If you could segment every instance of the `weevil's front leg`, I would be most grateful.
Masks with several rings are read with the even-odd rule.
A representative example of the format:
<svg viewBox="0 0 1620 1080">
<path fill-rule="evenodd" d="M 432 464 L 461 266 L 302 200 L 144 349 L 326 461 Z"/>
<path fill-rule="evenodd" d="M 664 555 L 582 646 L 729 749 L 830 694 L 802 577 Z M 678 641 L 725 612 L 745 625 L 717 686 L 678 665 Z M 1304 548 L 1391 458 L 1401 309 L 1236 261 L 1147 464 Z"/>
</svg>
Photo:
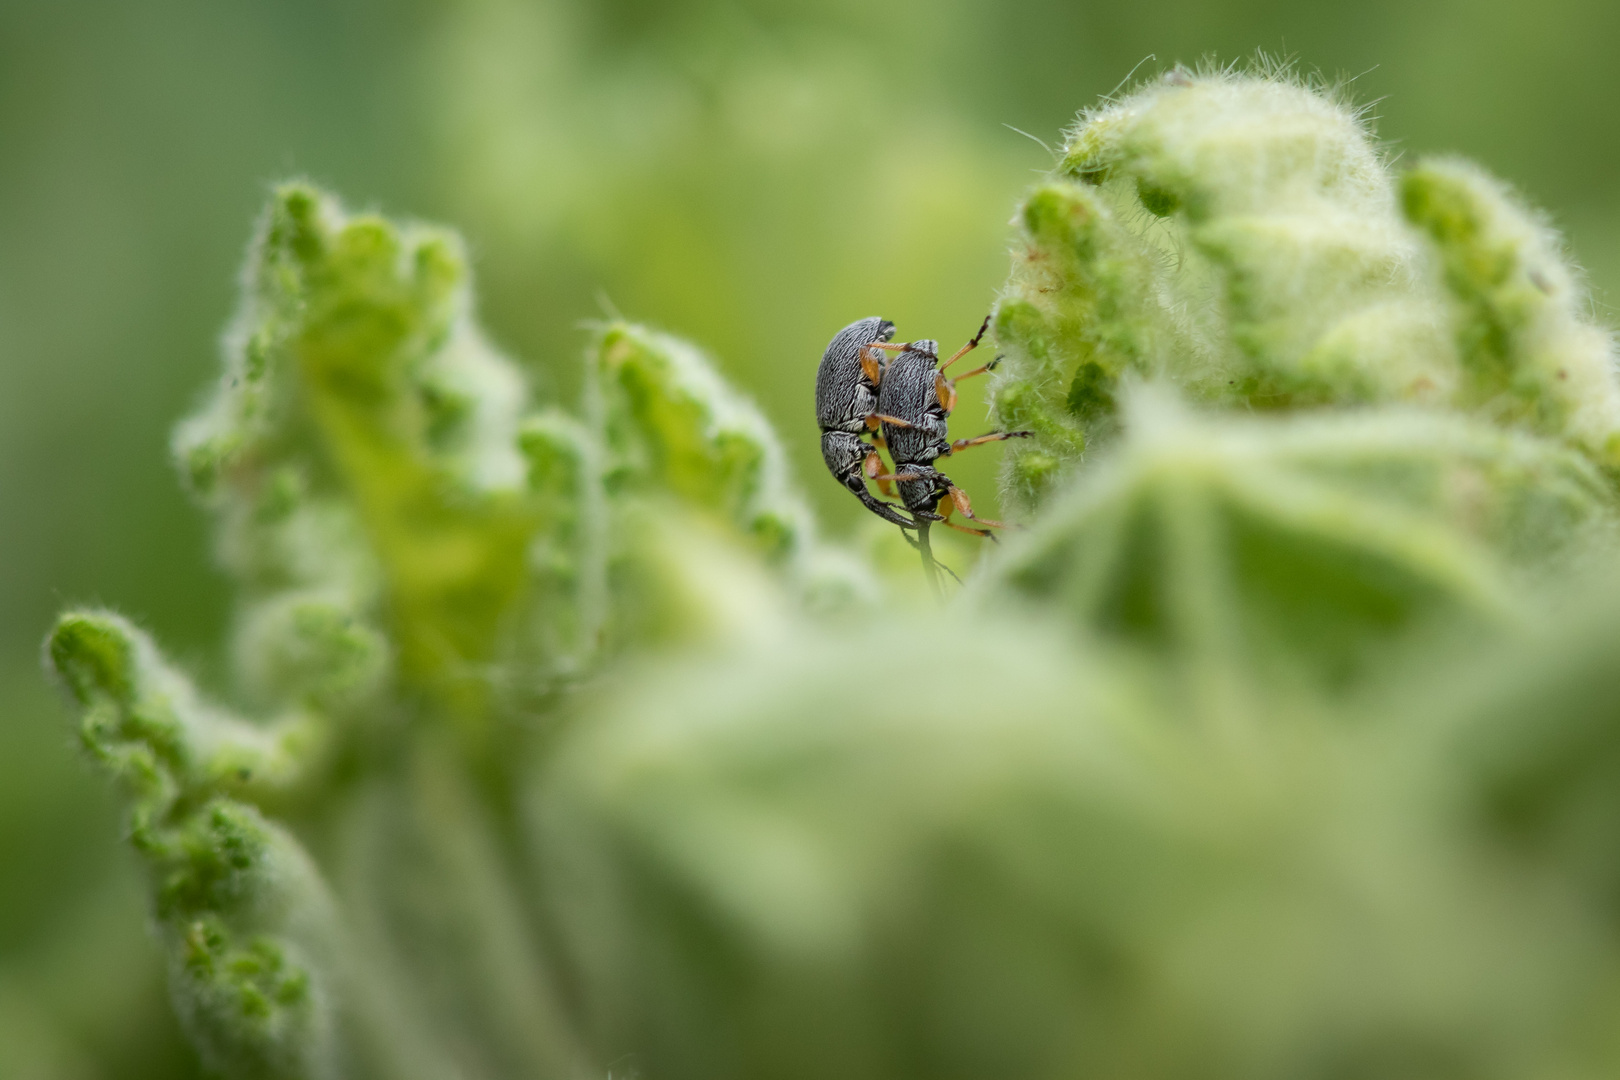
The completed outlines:
<svg viewBox="0 0 1620 1080">
<path fill-rule="evenodd" d="M 879 430 L 881 424 L 887 423 L 899 428 L 911 428 L 917 425 L 900 418 L 875 412 L 867 417 L 865 421 L 867 427 L 871 430 Z"/>
<path fill-rule="evenodd" d="M 997 539 L 989 527 L 980 529 L 962 525 L 950 520 L 951 514 L 955 508 L 951 495 L 948 493 L 941 496 L 936 507 L 938 514 L 938 520 L 951 528 L 995 541 Z"/>
<path fill-rule="evenodd" d="M 946 516 L 942 523 L 953 529 L 984 538 L 993 542 L 1000 543 L 994 532 L 990 528 L 979 529 L 959 524 L 951 520 Z"/>
<path fill-rule="evenodd" d="M 1005 524 L 998 521 L 978 518 L 972 511 L 971 503 L 965 491 L 951 483 L 948 487 L 948 497 L 955 507 L 966 517 L 978 523 L 991 528 L 1006 528 Z"/>
<path fill-rule="evenodd" d="M 941 373 L 936 373 L 935 393 L 937 401 L 947 415 L 954 410 L 957 400 L 957 394 L 953 382 Z"/>
<path fill-rule="evenodd" d="M 867 473 L 869 477 L 875 478 L 881 468 L 881 458 L 874 454 L 869 457 L 867 464 Z M 879 449 L 887 449 L 887 443 L 880 429 L 873 431 L 871 438 L 873 446 Z M 887 481 L 881 481 L 878 486 L 884 495 L 893 497 L 893 490 Z"/>
<path fill-rule="evenodd" d="M 885 496 L 893 497 L 894 491 L 888 479 L 879 479 L 879 475 L 882 471 L 883 463 L 878 451 L 874 449 L 867 454 L 864 460 L 863 469 L 865 475 L 877 481 L 881 493 Z"/>
<path fill-rule="evenodd" d="M 942 371 L 954 364 L 960 358 L 978 347 L 991 322 L 991 315 L 987 314 L 979 329 L 970 340 L 946 361 L 939 370 Z"/>
<path fill-rule="evenodd" d="M 1016 431 L 1014 432 L 994 432 L 971 438 L 956 440 L 951 443 L 951 453 L 984 444 L 1014 438 L 1023 438 L 1032 437 L 1033 433 L 1029 431 Z"/>
</svg>

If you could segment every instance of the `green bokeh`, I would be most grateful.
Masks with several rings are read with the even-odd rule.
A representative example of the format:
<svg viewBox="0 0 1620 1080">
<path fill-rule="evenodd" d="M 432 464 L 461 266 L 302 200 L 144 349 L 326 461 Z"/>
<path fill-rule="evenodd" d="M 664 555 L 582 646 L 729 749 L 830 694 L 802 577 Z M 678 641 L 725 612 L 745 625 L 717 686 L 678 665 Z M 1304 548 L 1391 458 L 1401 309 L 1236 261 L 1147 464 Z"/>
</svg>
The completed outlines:
<svg viewBox="0 0 1620 1080">
<path fill-rule="evenodd" d="M 1565 230 L 1605 312 L 1620 285 L 1619 7 L 1591 0 L 1324 3 L 1243 0 L 1112 4 L 1050 0 L 811 0 L 536 2 L 521 0 L 242 0 L 6 0 L 0 3 L 0 935 L 0 1076 L 174 1076 L 183 1061 L 104 787 L 76 763 L 67 726 L 37 676 L 36 643 L 64 602 L 106 602 L 144 622 L 207 679 L 227 610 L 222 580 L 210 572 L 203 518 L 186 504 L 167 461 L 168 430 L 208 383 L 251 222 L 272 180 L 307 174 L 358 204 L 455 224 L 469 237 L 489 328 L 558 397 L 573 398 L 586 321 L 614 309 L 706 344 L 784 433 L 803 484 L 833 528 L 854 527 L 862 512 L 821 471 L 809 409 L 811 371 L 829 335 L 852 318 L 878 313 L 950 347 L 973 331 L 1006 275 L 1007 217 L 1049 155 L 1010 126 L 1046 140 L 1134 69 L 1269 52 L 1353 81 L 1352 96 L 1375 105 L 1379 133 L 1398 152 L 1462 152 L 1522 188 Z M 992 514 L 995 449 L 951 471 Z M 958 426 L 974 434 L 984 406 L 965 383 Z"/>
</svg>

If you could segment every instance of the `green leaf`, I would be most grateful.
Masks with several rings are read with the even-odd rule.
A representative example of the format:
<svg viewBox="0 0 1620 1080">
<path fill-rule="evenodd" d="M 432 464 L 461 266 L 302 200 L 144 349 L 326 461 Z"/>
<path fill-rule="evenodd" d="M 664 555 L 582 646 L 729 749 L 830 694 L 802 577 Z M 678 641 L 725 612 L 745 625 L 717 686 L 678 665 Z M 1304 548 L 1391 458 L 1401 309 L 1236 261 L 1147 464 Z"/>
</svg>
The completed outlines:
<svg viewBox="0 0 1620 1080">
<path fill-rule="evenodd" d="M 248 621 L 263 619 L 253 608 L 292 590 L 330 605 L 330 617 L 387 626 L 401 678 L 441 699 L 463 722 L 477 722 L 487 707 L 487 681 L 480 672 L 498 651 L 497 636 L 525 587 L 525 546 L 536 524 L 524 497 L 525 470 L 515 435 L 527 394 L 513 365 L 489 348 L 471 321 L 465 260 L 455 236 L 428 227 L 398 227 L 378 216 L 348 216 L 329 198 L 304 185 L 280 188 L 266 213 L 249 262 L 243 307 L 229 339 L 224 375 L 213 403 L 177 431 L 175 449 L 195 487 L 223 516 L 226 564 L 244 581 Z"/>
<path fill-rule="evenodd" d="M 995 590 L 1063 611 L 1081 625 L 1140 645 L 1192 671 L 1232 673 L 1259 667 L 1267 683 L 1343 689 L 1388 665 L 1446 621 L 1515 622 L 1531 567 L 1548 566 L 1615 521 L 1615 502 L 1602 476 L 1580 456 L 1557 445 L 1455 416 L 1401 408 L 1284 419 L 1228 419 L 1191 412 L 1160 391 L 1140 390 L 1127 400 L 1125 438 L 1112 457 L 1050 505 L 1030 534 L 1017 540 L 980 589 L 987 599 Z"/>
</svg>

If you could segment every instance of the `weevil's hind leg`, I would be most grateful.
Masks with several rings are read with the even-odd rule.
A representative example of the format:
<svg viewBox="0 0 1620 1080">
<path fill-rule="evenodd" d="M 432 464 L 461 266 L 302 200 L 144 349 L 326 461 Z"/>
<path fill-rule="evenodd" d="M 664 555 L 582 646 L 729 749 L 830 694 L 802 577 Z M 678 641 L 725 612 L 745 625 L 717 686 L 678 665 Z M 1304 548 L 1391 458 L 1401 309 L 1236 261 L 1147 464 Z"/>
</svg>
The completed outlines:
<svg viewBox="0 0 1620 1080">
<path fill-rule="evenodd" d="M 865 423 L 869 430 L 879 430 L 881 424 L 887 423 L 899 428 L 910 428 L 916 425 L 897 417 L 875 412 L 866 417 Z"/>
<path fill-rule="evenodd" d="M 987 314 L 979 329 L 970 340 L 946 361 L 939 370 L 943 371 L 969 352 L 978 347 L 991 322 L 991 315 Z"/>
<path fill-rule="evenodd" d="M 892 497 L 894 493 L 891 483 L 886 479 L 878 479 L 883 470 L 883 461 L 875 448 L 867 454 L 863 463 L 863 471 L 866 476 L 877 481 L 880 492 L 886 497 Z"/>
<path fill-rule="evenodd" d="M 951 452 L 953 453 L 979 445 L 1015 438 L 1025 438 L 1032 437 L 1033 433 L 1029 431 L 1016 431 L 1014 432 L 994 432 L 972 438 L 956 440 L 951 443 Z"/>
</svg>

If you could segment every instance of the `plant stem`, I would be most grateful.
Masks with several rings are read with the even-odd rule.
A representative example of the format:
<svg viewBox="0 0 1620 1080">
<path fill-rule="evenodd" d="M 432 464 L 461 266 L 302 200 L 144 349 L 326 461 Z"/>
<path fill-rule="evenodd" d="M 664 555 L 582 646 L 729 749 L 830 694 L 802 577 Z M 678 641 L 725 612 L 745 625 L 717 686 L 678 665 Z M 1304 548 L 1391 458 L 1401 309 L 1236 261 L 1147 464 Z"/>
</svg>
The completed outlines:
<svg viewBox="0 0 1620 1080">
<path fill-rule="evenodd" d="M 931 523 L 924 521 L 919 524 L 918 533 L 918 547 L 925 572 L 932 590 L 937 599 L 943 601 L 943 591 L 939 581 L 937 565 L 932 553 L 929 532 Z"/>
</svg>

